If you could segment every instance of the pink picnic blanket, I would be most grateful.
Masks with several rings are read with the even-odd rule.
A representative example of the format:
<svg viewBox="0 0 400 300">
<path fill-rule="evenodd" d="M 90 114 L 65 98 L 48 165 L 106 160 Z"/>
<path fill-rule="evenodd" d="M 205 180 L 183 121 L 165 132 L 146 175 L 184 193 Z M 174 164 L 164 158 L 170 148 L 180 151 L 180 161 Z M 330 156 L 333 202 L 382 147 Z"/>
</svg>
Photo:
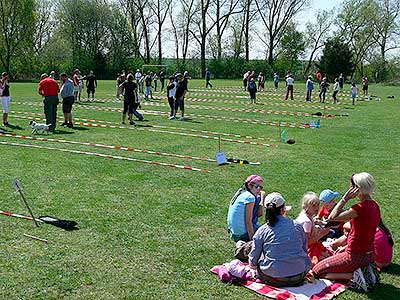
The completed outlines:
<svg viewBox="0 0 400 300">
<path fill-rule="evenodd" d="M 241 285 L 257 293 L 267 297 L 279 300 L 327 300 L 331 299 L 336 296 L 345 291 L 346 288 L 345 285 L 338 283 L 332 283 L 331 281 L 323 279 L 319 279 L 315 284 L 309 283 L 299 287 L 278 288 L 261 283 L 255 282 L 256 281 L 245 280 L 239 283 Z M 218 274 L 219 268 L 222 266 L 216 266 L 211 269 L 212 273 Z"/>
</svg>

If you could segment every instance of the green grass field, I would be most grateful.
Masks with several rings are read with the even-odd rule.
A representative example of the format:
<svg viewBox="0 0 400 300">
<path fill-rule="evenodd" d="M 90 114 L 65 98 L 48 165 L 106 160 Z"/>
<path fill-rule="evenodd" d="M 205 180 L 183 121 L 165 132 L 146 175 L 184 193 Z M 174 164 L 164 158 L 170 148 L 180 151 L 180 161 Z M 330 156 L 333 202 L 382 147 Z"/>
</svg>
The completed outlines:
<svg viewBox="0 0 400 300">
<path fill-rule="evenodd" d="M 121 125 L 121 112 L 104 110 L 110 108 L 122 108 L 121 102 L 116 103 L 114 81 L 99 81 L 96 103 L 74 104 L 75 129 L 57 127 L 57 133 L 37 136 L 68 140 L 68 144 L 0 136 L 0 141 L 50 147 L 54 150 L 7 145 L 0 145 L 0 210 L 28 214 L 11 183 L 14 178 L 19 179 L 36 215 L 50 215 L 78 221 L 80 230 L 70 232 L 45 224 L 36 229 L 32 222 L 0 215 L 1 240 L 0 299 L 251 299 L 262 298 L 243 288 L 224 284 L 209 271 L 212 266 L 232 260 L 234 247 L 226 232 L 226 217 L 229 199 L 249 174 L 259 174 L 264 177 L 265 192 L 280 191 L 294 208 L 288 216 L 295 218 L 300 210 L 300 200 L 303 193 L 328 188 L 344 192 L 348 186 L 348 178 L 352 173 L 366 171 L 375 177 L 377 188 L 375 195 L 386 223 L 392 229 L 395 239 L 394 265 L 382 273 L 382 286 L 371 293 L 362 295 L 347 290 L 338 299 L 400 299 L 400 245 L 398 184 L 400 179 L 400 87 L 370 85 L 370 92 L 382 100 L 359 101 L 355 107 L 351 105 L 347 90 L 340 105 L 326 104 L 325 110 L 318 101 L 307 105 L 304 100 L 303 83 L 298 83 L 295 101 L 283 101 L 283 96 L 273 96 L 267 92 L 258 94 L 258 105 L 245 104 L 247 94 L 233 88 L 241 85 L 239 81 L 213 81 L 214 89 L 204 92 L 203 81 L 191 80 L 186 103 L 187 122 L 171 121 L 167 119 L 168 106 L 165 94 L 156 93 L 154 101 L 142 105 L 147 120 L 130 129 L 93 127 L 77 124 L 84 118 L 95 124 Z M 10 133 L 30 136 L 29 119 L 43 117 L 42 98 L 36 93 L 37 83 L 11 83 L 11 94 Z M 259 122 L 288 122 L 302 125 L 318 118 L 283 114 L 281 111 L 346 115 L 333 118 L 321 118 L 321 129 L 281 127 L 266 125 Z M 221 136 L 221 148 L 228 156 L 262 162 L 259 166 L 234 164 L 222 166 L 210 161 L 177 157 L 183 155 L 214 159 L 218 148 L 218 136 Z M 207 172 L 193 171 L 167 166 L 59 151 L 57 149 L 77 150 L 188 166 L 211 171 Z M 171 154 L 165 155 L 72 144 L 70 141 L 114 145 Z M 287 137 L 297 140 L 293 146 L 280 142 L 280 130 L 287 130 Z M 24 233 L 48 239 L 48 244 L 25 238 Z M 274 144 L 276 148 L 260 144 Z M 60 106 L 58 116 L 63 116 Z M 244 144 L 245 140 L 256 144 Z M 231 134 L 248 136 L 237 137 Z"/>
</svg>

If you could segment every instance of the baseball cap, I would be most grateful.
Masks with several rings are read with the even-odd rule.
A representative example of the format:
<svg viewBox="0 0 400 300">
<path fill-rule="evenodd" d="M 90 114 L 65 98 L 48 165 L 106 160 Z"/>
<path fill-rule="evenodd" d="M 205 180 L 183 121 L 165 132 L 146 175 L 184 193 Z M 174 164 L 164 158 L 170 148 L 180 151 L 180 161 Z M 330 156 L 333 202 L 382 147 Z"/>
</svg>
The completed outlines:
<svg viewBox="0 0 400 300">
<path fill-rule="evenodd" d="M 276 207 L 281 207 L 283 204 L 285 207 L 285 211 L 288 211 L 292 209 L 292 206 L 286 206 L 285 204 L 285 200 L 281 194 L 277 192 L 274 192 L 269 194 L 265 197 L 264 204 L 265 208 L 266 207 L 271 203 L 276 205 Z"/>
<path fill-rule="evenodd" d="M 325 189 L 320 193 L 319 198 L 322 202 L 327 203 L 331 202 L 334 199 L 340 196 L 340 194 L 339 192 L 335 192 L 329 189 Z"/>
</svg>

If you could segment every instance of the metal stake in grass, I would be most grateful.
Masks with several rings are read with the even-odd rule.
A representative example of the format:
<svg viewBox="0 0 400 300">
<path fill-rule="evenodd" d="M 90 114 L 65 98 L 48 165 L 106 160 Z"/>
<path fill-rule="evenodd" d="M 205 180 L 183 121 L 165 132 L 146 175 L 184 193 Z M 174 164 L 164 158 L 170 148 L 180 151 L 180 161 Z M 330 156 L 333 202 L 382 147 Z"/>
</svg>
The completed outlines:
<svg viewBox="0 0 400 300">
<path fill-rule="evenodd" d="M 44 239 L 34 236 L 27 234 L 24 233 L 23 235 L 26 237 L 39 241 L 46 243 L 48 243 L 48 240 Z"/>
<path fill-rule="evenodd" d="M 23 190 L 21 185 L 18 179 L 14 179 L 13 181 L 13 185 L 14 187 L 19 193 L 22 199 L 30 214 L 37 228 L 38 227 L 39 227 L 38 223 L 35 218 L 31 209 L 23 193 Z"/>
</svg>

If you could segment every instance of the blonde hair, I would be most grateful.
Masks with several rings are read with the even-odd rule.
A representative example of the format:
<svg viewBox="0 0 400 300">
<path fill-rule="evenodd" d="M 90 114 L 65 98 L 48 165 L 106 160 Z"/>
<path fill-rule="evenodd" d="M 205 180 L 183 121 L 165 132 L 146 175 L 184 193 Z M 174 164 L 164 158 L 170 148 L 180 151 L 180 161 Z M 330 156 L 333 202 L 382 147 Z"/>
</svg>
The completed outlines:
<svg viewBox="0 0 400 300">
<path fill-rule="evenodd" d="M 372 175 L 368 173 L 364 172 L 360 173 L 358 173 L 353 175 L 353 180 L 355 184 L 359 189 L 360 194 L 365 195 L 371 195 L 375 190 L 375 181 Z"/>
<path fill-rule="evenodd" d="M 304 194 L 302 200 L 302 209 L 305 210 L 312 206 L 317 205 L 319 206 L 320 201 L 318 196 L 316 193 L 312 192 L 308 192 Z"/>
</svg>

